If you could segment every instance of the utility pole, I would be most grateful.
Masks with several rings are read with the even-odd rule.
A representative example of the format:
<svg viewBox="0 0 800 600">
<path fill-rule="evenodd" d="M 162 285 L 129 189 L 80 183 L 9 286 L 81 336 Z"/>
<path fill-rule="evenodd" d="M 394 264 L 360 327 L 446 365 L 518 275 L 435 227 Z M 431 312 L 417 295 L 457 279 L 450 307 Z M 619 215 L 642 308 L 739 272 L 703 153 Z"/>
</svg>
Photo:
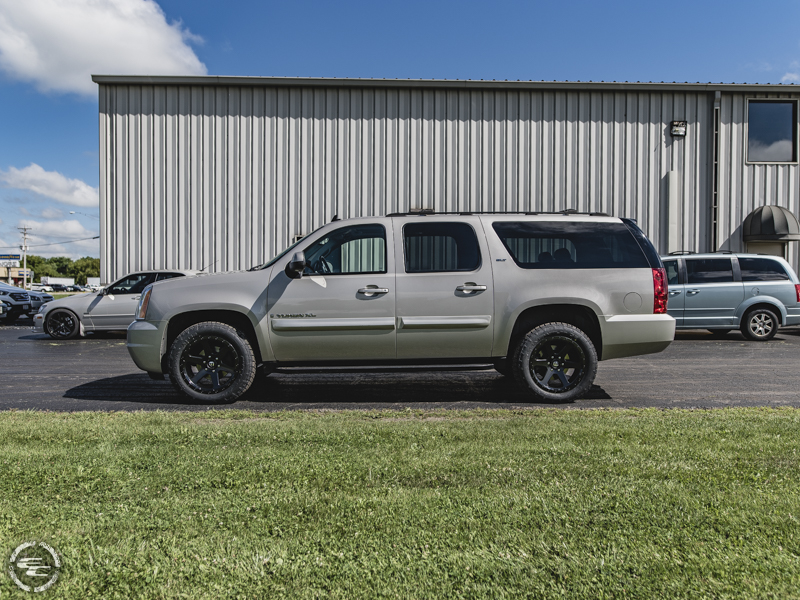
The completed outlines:
<svg viewBox="0 0 800 600">
<path fill-rule="evenodd" d="M 23 289 L 27 290 L 27 244 L 29 227 L 18 227 L 19 230 L 22 231 L 23 239 L 23 244 L 20 248 L 23 252 Z"/>
</svg>

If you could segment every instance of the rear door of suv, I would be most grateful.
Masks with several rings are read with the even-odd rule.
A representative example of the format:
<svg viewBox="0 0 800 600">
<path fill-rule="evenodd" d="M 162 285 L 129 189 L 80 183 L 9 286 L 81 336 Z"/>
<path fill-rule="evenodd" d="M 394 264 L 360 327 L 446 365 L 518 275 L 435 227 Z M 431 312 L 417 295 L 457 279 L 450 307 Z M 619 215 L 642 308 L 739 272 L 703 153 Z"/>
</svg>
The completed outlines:
<svg viewBox="0 0 800 600">
<path fill-rule="evenodd" d="M 461 216 L 456 221 L 434 217 L 406 218 L 394 218 L 396 256 L 403 258 L 397 261 L 397 358 L 431 358 L 490 357 L 492 352 L 493 330 L 492 317 L 494 310 L 492 267 L 481 222 L 477 216 Z"/>
<path fill-rule="evenodd" d="M 700 328 L 733 327 L 737 326 L 735 312 L 744 297 L 743 285 L 738 273 L 738 265 L 733 261 L 731 256 L 709 257 L 704 258 L 688 256 L 684 258 L 686 273 L 686 281 L 684 289 L 684 305 L 683 328 Z"/>
</svg>

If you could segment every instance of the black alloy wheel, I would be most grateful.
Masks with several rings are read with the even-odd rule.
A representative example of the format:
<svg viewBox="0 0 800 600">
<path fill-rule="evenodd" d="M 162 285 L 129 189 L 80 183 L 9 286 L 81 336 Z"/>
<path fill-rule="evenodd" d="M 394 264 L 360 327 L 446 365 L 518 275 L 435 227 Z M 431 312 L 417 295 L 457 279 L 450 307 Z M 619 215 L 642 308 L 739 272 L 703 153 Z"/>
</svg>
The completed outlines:
<svg viewBox="0 0 800 600">
<path fill-rule="evenodd" d="M 60 308 L 48 312 L 45 320 L 44 329 L 52 338 L 62 340 L 71 339 L 79 335 L 80 327 L 80 323 L 78 318 L 71 310 Z"/>
<path fill-rule="evenodd" d="M 570 402 L 583 396 L 590 388 L 594 380 L 597 368 L 597 354 L 591 341 L 585 333 L 573 325 L 562 323 L 548 323 L 535 328 L 519 343 L 514 362 L 515 376 L 520 384 L 527 388 L 534 394 L 548 401 L 563 402 Z"/>
<path fill-rule="evenodd" d="M 216 322 L 204 322 L 189 327 L 179 335 L 170 349 L 169 360 L 171 380 L 179 391 L 194 400 L 210 403 L 219 402 L 231 402 L 243 394 L 251 385 L 255 376 L 256 362 L 252 348 L 243 333 L 228 325 Z"/>
<path fill-rule="evenodd" d="M 746 338 L 753 341 L 767 341 L 772 339 L 777 333 L 780 321 L 776 313 L 767 308 L 756 308 L 749 311 L 742 320 L 741 331 Z"/>
</svg>

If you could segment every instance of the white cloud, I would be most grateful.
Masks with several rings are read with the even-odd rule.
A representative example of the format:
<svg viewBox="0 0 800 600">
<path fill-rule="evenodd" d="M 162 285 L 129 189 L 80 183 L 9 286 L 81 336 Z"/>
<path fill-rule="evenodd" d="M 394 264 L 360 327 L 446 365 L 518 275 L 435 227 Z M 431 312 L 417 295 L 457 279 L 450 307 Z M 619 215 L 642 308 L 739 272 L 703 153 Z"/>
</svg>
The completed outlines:
<svg viewBox="0 0 800 600">
<path fill-rule="evenodd" d="M 98 235 L 97 231 L 87 230 L 79 221 L 72 219 L 62 220 L 40 221 L 24 219 L 19 221 L 18 227 L 30 227 L 29 238 L 29 253 L 47 257 L 52 256 L 68 256 L 74 259 L 84 256 L 99 256 L 99 240 L 87 239 Z M 62 244 L 57 242 L 63 242 L 68 240 L 83 240 L 81 241 Z"/>
<path fill-rule="evenodd" d="M 41 216 L 46 219 L 58 219 L 63 218 L 64 214 L 61 210 L 53 208 L 46 208 L 41 211 Z"/>
<path fill-rule="evenodd" d="M 800 74 L 787 72 L 788 73 L 785 73 L 781 79 L 781 82 L 785 83 L 790 82 L 800 82 Z"/>
<path fill-rule="evenodd" d="M 39 165 L 34 163 L 21 169 L 10 167 L 8 171 L 0 171 L 0 182 L 7 187 L 24 190 L 29 190 L 68 205 L 84 207 L 97 207 L 99 203 L 98 189 L 92 187 L 78 179 L 71 179 L 55 171 L 46 171 Z"/>
<path fill-rule="evenodd" d="M 13 78 L 34 83 L 42 91 L 74 92 L 87 95 L 96 95 L 97 87 L 91 80 L 91 74 L 204 75 L 208 71 L 188 44 L 203 41 L 178 23 L 168 23 L 164 12 L 154 0 L 0 0 L 0 68 Z"/>
<path fill-rule="evenodd" d="M 768 145 L 757 140 L 750 138 L 748 148 L 748 159 L 752 161 L 767 162 L 788 162 L 792 160 L 793 144 L 791 140 L 779 140 Z"/>
</svg>

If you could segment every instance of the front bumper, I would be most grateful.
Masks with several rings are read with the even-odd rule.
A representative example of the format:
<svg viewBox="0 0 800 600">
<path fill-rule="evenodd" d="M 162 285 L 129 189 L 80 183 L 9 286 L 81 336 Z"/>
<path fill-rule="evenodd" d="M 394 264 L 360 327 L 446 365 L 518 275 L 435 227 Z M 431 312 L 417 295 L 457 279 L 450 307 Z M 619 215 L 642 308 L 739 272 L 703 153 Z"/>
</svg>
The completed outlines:
<svg viewBox="0 0 800 600">
<path fill-rule="evenodd" d="M 164 336 L 165 330 L 168 322 L 164 321 L 135 321 L 127 328 L 127 349 L 137 367 L 149 373 L 162 373 L 161 361 Z"/>
<path fill-rule="evenodd" d="M 42 313 L 38 313 L 33 316 L 33 331 L 36 333 L 46 333 L 44 330 L 44 316 Z"/>
<path fill-rule="evenodd" d="M 603 341 L 602 360 L 660 352 L 667 348 L 674 339 L 676 323 L 674 318 L 666 314 L 635 314 L 631 315 L 618 315 L 601 319 L 601 325 Z"/>
</svg>

